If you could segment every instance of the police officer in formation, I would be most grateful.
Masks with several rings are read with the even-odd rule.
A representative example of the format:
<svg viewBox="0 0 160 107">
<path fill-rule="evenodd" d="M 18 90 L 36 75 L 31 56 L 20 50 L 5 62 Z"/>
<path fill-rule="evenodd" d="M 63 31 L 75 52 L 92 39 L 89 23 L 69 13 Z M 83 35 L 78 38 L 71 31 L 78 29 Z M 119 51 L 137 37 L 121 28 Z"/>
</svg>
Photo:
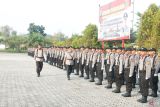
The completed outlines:
<svg viewBox="0 0 160 107">
<path fill-rule="evenodd" d="M 112 85 L 115 81 L 116 87 L 113 91 L 115 93 L 121 93 L 121 87 L 125 82 L 126 92 L 121 95 L 124 97 L 131 97 L 131 93 L 136 84 L 138 84 L 140 90 L 139 92 L 143 96 L 137 101 L 142 103 L 146 103 L 148 95 L 152 96 L 153 97 L 157 97 L 158 85 L 158 74 L 160 70 L 160 55 L 158 56 L 156 52 L 156 49 L 152 48 L 147 50 L 146 48 L 140 48 L 139 50 L 132 48 L 106 48 L 106 50 L 100 48 L 88 47 L 75 48 L 69 47 L 55 47 L 55 46 L 45 50 L 46 60 L 49 64 L 53 65 L 61 69 L 65 69 L 67 72 L 67 77 L 69 81 L 70 79 L 70 74 L 75 72 L 75 75 L 79 75 L 80 78 L 84 77 L 84 79 L 89 79 L 90 82 L 95 82 L 95 77 L 99 80 L 94 84 L 98 85 L 102 85 L 103 77 L 108 82 L 105 88 L 110 89 L 112 89 Z M 28 49 L 28 54 L 33 57 L 33 53 L 31 53 L 32 49 Z M 149 94 L 149 88 L 153 91 Z M 35 55 L 37 54 L 35 51 Z"/>
</svg>

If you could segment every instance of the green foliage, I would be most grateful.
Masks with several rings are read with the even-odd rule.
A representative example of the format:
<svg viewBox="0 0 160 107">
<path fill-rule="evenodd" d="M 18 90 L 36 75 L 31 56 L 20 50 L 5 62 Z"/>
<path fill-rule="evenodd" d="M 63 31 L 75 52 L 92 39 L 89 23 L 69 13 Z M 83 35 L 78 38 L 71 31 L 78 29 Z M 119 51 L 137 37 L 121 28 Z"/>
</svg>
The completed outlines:
<svg viewBox="0 0 160 107">
<path fill-rule="evenodd" d="M 28 46 L 31 47 L 33 46 L 34 47 L 38 45 L 39 43 L 43 44 L 44 42 L 44 36 L 38 33 L 32 33 L 32 35 L 29 35 L 28 42 Z"/>
<path fill-rule="evenodd" d="M 142 15 L 141 16 L 140 23 L 138 31 L 137 44 L 138 42 L 139 47 L 143 47 L 142 46 L 149 48 L 153 47 L 158 49 L 159 46 L 160 48 L 160 44 L 159 42 L 160 38 L 159 37 L 160 33 L 158 29 L 159 29 L 160 25 L 159 27 L 160 21 L 159 23 L 160 19 L 159 21 L 160 17 L 160 13 L 159 15 L 160 8 L 157 5 L 153 4 L 145 11 L 146 12 Z"/>
<path fill-rule="evenodd" d="M 39 43 L 43 45 L 44 46 L 50 46 L 54 43 L 52 43 L 52 38 L 49 36 L 45 36 L 45 37 L 42 35 L 38 33 L 34 33 L 34 34 L 28 36 L 28 42 L 27 42 L 29 47 L 36 47 Z"/>
<path fill-rule="evenodd" d="M 0 27 L 0 33 L 1 31 L 0 36 L 6 37 L 4 38 L 11 36 L 12 28 L 7 25 L 5 26 Z"/>
<path fill-rule="evenodd" d="M 54 43 L 54 45 L 59 46 L 66 46 L 79 47 L 83 46 L 88 47 L 99 47 L 101 46 L 100 43 L 99 43 L 97 38 L 98 32 L 97 26 L 93 24 L 89 24 L 89 26 L 88 24 L 84 30 L 83 29 L 82 35 L 76 34 L 72 34 L 72 37 L 70 38 L 65 38 L 65 36 L 60 33 L 61 34 L 56 34 L 56 36 L 54 36 Z M 60 39 L 58 39 L 55 39 L 56 38 L 58 38 Z M 60 38 L 62 38 L 64 39 L 61 39 Z"/>
<path fill-rule="evenodd" d="M 84 37 L 84 41 L 83 45 L 86 46 L 90 47 L 94 47 L 98 45 L 98 40 L 97 42 L 98 38 L 97 37 L 98 33 L 98 29 L 96 25 L 90 24 L 87 26 L 86 27 L 83 32 L 82 32 Z"/>
<path fill-rule="evenodd" d="M 46 35 L 45 31 L 44 33 L 45 27 L 41 25 L 35 25 L 34 23 L 30 23 L 29 26 L 28 30 L 30 35 L 35 34 L 33 33 L 38 33 L 44 36 L 46 36 Z"/>
<path fill-rule="evenodd" d="M 55 33 L 53 36 L 53 41 L 63 41 L 67 39 L 67 37 L 65 36 L 66 35 L 61 32 L 57 32 L 59 33 Z"/>
<path fill-rule="evenodd" d="M 27 41 L 27 37 L 25 36 L 10 36 L 12 37 L 8 37 L 5 41 L 5 42 L 8 47 L 9 48 L 13 48 L 11 49 L 18 51 L 16 52 L 20 52 L 21 49 L 26 49 L 27 47 L 26 48 Z"/>
</svg>

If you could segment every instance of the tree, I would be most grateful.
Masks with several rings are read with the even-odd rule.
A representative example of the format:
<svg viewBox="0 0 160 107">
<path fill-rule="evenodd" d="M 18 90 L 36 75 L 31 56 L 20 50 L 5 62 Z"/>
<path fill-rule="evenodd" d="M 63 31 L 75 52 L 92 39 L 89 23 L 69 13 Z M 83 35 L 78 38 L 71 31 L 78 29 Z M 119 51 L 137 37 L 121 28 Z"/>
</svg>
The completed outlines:
<svg viewBox="0 0 160 107">
<path fill-rule="evenodd" d="M 153 44 L 157 44 L 156 40 L 154 43 L 154 40 L 157 36 L 158 35 L 154 29 L 157 29 L 158 26 L 156 26 L 159 21 L 160 20 L 157 20 L 158 15 L 157 17 L 157 15 L 159 10 L 160 10 L 158 6 L 156 4 L 152 4 L 152 6 L 151 4 L 147 10 L 146 10 L 144 14 L 141 15 L 139 29 L 138 28 L 138 33 L 137 42 L 140 47 L 144 46 L 150 48 L 150 47 L 154 47 L 155 45 Z M 154 30 L 154 34 L 153 32 Z"/>
<path fill-rule="evenodd" d="M 63 41 L 67 39 L 67 38 L 64 33 L 60 32 L 56 33 L 53 35 L 53 40 L 56 41 Z"/>
<path fill-rule="evenodd" d="M 97 26 L 93 24 L 89 24 L 89 26 L 88 24 L 82 33 L 84 37 L 83 36 L 84 40 L 83 44 L 84 46 L 93 47 L 99 44 L 97 36 L 98 34 L 98 30 Z"/>
<path fill-rule="evenodd" d="M 13 49 L 17 51 L 18 52 L 20 52 L 21 48 L 22 48 L 26 47 L 27 41 L 27 37 L 23 35 L 24 36 L 13 36 L 9 37 L 5 40 L 6 44 L 8 47 Z"/>
<path fill-rule="evenodd" d="M 35 34 L 33 33 L 38 33 L 44 36 L 46 36 L 46 33 L 44 32 L 45 28 L 43 25 L 35 25 L 34 23 L 30 23 L 29 26 L 28 30 L 30 35 Z"/>
<path fill-rule="evenodd" d="M 38 45 L 40 42 L 43 46 L 44 44 L 45 38 L 42 34 L 38 33 L 32 33 L 32 35 L 29 35 L 28 42 L 28 46 L 30 47 L 34 47 Z"/>
<path fill-rule="evenodd" d="M 17 35 L 17 31 L 13 30 L 11 33 L 11 35 L 16 36 Z"/>
<path fill-rule="evenodd" d="M 152 43 L 152 47 L 155 47 L 156 49 L 160 48 L 160 28 L 159 30 L 160 26 L 160 8 L 154 18 L 154 23 L 152 32 L 153 36 L 151 39 Z"/>
<path fill-rule="evenodd" d="M 10 36 L 12 31 L 12 28 L 7 25 L 6 26 L 2 26 L 0 29 L 1 35 L 5 37 L 5 38 Z"/>
</svg>

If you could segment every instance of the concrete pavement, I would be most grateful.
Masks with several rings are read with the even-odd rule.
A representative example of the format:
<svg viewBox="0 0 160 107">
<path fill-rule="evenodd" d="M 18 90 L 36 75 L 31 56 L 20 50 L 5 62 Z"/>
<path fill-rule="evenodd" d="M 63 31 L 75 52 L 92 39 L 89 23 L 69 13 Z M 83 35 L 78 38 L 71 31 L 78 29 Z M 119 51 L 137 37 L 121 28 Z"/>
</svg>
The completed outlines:
<svg viewBox="0 0 160 107">
<path fill-rule="evenodd" d="M 141 98 L 141 96 L 138 92 L 138 88 L 134 89 L 133 93 L 131 98 L 125 98 L 120 95 L 125 92 L 125 86 L 122 87 L 122 93 L 118 94 L 112 93 L 112 89 L 105 89 L 104 86 L 108 83 L 105 81 L 103 81 L 103 85 L 99 86 L 96 86 L 95 83 L 91 83 L 84 79 L 79 77 L 72 74 L 69 82 L 66 76 L 66 71 L 57 68 L 48 64 L 44 63 L 44 67 L 40 78 L 36 77 L 35 66 L 35 61 L 30 57 L 25 54 L 18 54 L 0 53 L 0 107 L 160 107 L 160 97 L 155 98 L 148 97 L 148 104 L 142 104 L 137 102 L 137 99 Z M 112 87 L 115 88 L 115 85 Z M 160 92 L 159 95 L 160 96 Z"/>
</svg>

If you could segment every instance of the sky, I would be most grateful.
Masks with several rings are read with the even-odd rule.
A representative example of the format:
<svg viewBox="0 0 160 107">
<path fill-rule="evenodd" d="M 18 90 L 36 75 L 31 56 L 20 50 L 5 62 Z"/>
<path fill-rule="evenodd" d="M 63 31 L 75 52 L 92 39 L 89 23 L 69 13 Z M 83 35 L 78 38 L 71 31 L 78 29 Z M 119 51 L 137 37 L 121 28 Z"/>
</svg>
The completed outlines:
<svg viewBox="0 0 160 107">
<path fill-rule="evenodd" d="M 42 25 L 46 28 L 45 32 L 52 35 L 57 32 L 61 32 L 65 34 L 66 36 L 70 36 L 71 34 L 76 33 L 80 34 L 85 28 L 89 23 L 95 24 L 98 25 L 99 18 L 99 0 L 0 0 L 0 26 L 8 25 L 18 32 L 18 34 L 23 34 L 28 33 L 27 29 L 28 29 L 30 23 L 34 22 L 37 25 Z M 143 13 L 148 7 L 151 3 L 155 3 L 160 6 L 160 0 L 134 0 L 135 2 L 135 13 L 139 12 Z M 107 2 L 113 1 L 114 0 L 101 0 Z"/>
</svg>

